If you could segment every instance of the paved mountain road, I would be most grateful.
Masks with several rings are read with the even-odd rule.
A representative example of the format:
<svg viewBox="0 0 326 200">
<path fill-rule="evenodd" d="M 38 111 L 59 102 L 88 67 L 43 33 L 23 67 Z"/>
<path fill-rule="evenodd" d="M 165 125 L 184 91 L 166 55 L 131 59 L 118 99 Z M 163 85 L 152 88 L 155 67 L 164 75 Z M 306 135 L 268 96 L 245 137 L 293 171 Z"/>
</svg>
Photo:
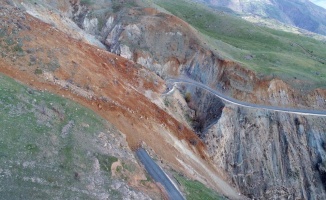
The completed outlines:
<svg viewBox="0 0 326 200">
<path fill-rule="evenodd" d="M 237 100 L 231 97 L 227 96 L 220 92 L 211 88 L 208 86 L 196 81 L 186 78 L 178 78 L 174 79 L 167 79 L 166 82 L 168 84 L 172 84 L 173 88 L 162 95 L 167 95 L 171 93 L 173 91 L 176 84 L 188 84 L 196 86 L 206 90 L 210 92 L 218 97 L 223 100 L 229 103 L 244 107 L 253 108 L 257 108 L 266 110 L 273 111 L 288 113 L 303 115 L 326 117 L 326 111 L 312 110 L 301 109 L 293 108 L 289 108 L 273 106 L 262 105 L 245 102 Z"/>
<path fill-rule="evenodd" d="M 151 158 L 144 149 L 141 148 L 136 151 L 136 154 L 144 166 L 146 170 L 156 182 L 158 182 L 163 185 L 167 193 L 170 200 L 184 200 L 184 198 L 179 191 L 168 177 L 163 171 Z"/>
</svg>

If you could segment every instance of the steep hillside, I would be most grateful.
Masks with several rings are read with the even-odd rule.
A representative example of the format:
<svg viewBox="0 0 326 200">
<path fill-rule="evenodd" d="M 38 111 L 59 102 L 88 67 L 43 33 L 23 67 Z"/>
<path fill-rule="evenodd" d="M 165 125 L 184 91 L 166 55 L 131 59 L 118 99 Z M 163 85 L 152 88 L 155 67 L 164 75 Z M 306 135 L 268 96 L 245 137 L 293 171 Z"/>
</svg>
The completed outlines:
<svg viewBox="0 0 326 200">
<path fill-rule="evenodd" d="M 198 2 L 204 2 L 211 6 L 217 7 L 228 8 L 240 14 L 245 15 L 256 15 L 268 18 L 272 18 L 284 23 L 297 26 L 297 27 L 313 32 L 321 34 L 326 35 L 326 9 L 318 6 L 308 0 L 257 0 L 253 1 L 237 0 L 226 1 L 208 0 L 203 0 Z"/>
<path fill-rule="evenodd" d="M 122 57 L 115 55 L 84 42 L 85 38 L 79 39 L 74 39 L 74 35 L 69 35 L 50 24 L 44 23 L 18 8 L 1 3 L 1 26 L 0 43 L 1 53 L 0 72 L 5 74 L 28 85 L 34 89 L 51 92 L 79 103 L 93 110 L 111 124 L 125 136 L 129 148 L 134 149 L 143 146 L 168 170 L 172 170 L 177 174 L 181 173 L 201 181 L 210 187 L 234 198 L 238 197 L 238 193 L 229 186 L 226 182 L 221 179 L 216 167 L 212 166 L 207 158 L 206 148 L 203 143 L 193 131 L 183 120 L 179 121 L 168 114 L 160 95 L 165 89 L 164 81 L 154 73 L 135 63 Z M 141 189 L 148 186 L 147 179 L 143 176 L 132 181 L 122 175 L 117 177 L 130 185 L 136 184 Z M 78 156 L 79 151 L 76 147 L 70 154 Z M 68 123 L 67 127 L 60 129 L 64 132 L 75 122 Z M 158 188 L 152 185 L 153 192 L 156 197 Z M 69 26 L 64 25 L 59 27 L 67 31 Z M 35 4 L 35 8 L 42 10 L 41 5 Z M 192 184 L 187 178 L 183 183 Z M 53 13 L 52 17 L 55 16 L 58 21 L 60 17 Z M 74 140 L 74 142 L 89 142 L 82 140 Z M 45 115 L 48 107 L 44 106 Z M 129 167 L 122 166 L 123 170 Z M 151 194 L 150 190 L 144 192 Z M 31 125 L 35 121 L 30 120 Z M 107 162 L 105 156 L 103 162 Z M 228 187 L 228 191 L 222 190 Z M 50 17 L 52 12 L 48 11 Z M 105 133 L 103 137 L 108 137 Z M 36 147 L 32 144 L 31 148 Z M 118 173 L 121 168 L 117 169 Z"/>
<path fill-rule="evenodd" d="M 251 198 L 260 199 L 326 199 L 325 183 L 326 167 L 326 150 L 325 146 L 326 136 L 326 118 L 285 114 L 255 109 L 240 108 L 232 105 L 226 105 L 219 120 L 207 133 L 204 140 L 209 148 L 211 157 L 219 167 L 223 168 L 228 172 L 229 176 L 236 184 L 244 194 Z"/>
<path fill-rule="evenodd" d="M 147 179 L 144 172 L 138 164 L 126 142 L 124 137 L 114 126 L 98 116 L 93 112 L 71 101 L 44 91 L 35 90 L 22 85 L 1 74 L 0 75 L 0 116 L 1 124 L 0 135 L 1 139 L 0 146 L 1 151 L 0 162 L 0 180 L 2 184 L 0 193 L 2 199 L 51 199 L 55 197 L 61 199 L 70 198 L 87 199 L 129 199 L 133 198 L 140 199 L 160 198 L 159 191 L 151 181 Z M 147 183 L 141 186 L 141 181 Z"/>
</svg>

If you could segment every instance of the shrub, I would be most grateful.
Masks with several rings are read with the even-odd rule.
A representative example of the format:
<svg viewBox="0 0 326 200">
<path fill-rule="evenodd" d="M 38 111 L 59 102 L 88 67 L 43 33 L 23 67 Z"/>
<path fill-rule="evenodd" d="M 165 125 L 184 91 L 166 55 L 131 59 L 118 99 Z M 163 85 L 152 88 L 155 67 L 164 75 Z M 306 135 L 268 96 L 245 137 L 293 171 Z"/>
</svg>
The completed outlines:
<svg viewBox="0 0 326 200">
<path fill-rule="evenodd" d="M 83 5 L 90 5 L 94 3 L 90 0 L 82 0 L 79 2 Z"/>
<path fill-rule="evenodd" d="M 35 68 L 34 74 L 42 74 L 43 72 L 41 69 L 37 68 L 36 70 Z"/>
<path fill-rule="evenodd" d="M 188 91 L 185 95 L 185 99 L 188 104 L 191 100 L 191 95 Z"/>
</svg>

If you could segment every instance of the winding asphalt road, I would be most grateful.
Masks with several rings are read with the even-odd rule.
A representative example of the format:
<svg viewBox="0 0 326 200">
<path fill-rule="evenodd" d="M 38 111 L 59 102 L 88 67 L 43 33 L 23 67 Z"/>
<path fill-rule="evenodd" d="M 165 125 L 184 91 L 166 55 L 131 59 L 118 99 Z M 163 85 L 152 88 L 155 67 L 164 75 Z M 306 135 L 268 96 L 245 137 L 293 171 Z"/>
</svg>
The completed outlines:
<svg viewBox="0 0 326 200">
<path fill-rule="evenodd" d="M 254 104 L 237 100 L 231 97 L 225 95 L 218 91 L 213 89 L 208 86 L 196 81 L 186 78 L 178 78 L 174 79 L 167 79 L 165 83 L 173 85 L 173 88 L 162 95 L 167 95 L 171 93 L 172 93 L 175 88 L 176 84 L 188 84 L 199 87 L 208 91 L 215 95 L 221 99 L 229 103 L 244 107 L 253 108 L 257 108 L 266 110 L 273 111 L 288 113 L 303 115 L 326 117 L 326 111 L 310 110 L 303 109 L 289 108 L 273 106 Z"/>
<path fill-rule="evenodd" d="M 154 180 L 164 186 L 165 190 L 167 193 L 170 200 L 184 200 L 184 199 L 180 192 L 175 186 L 172 182 L 159 166 L 155 163 L 144 149 L 140 148 L 136 151 L 136 154 L 141 162 L 145 167 L 146 170 L 151 176 Z"/>
</svg>

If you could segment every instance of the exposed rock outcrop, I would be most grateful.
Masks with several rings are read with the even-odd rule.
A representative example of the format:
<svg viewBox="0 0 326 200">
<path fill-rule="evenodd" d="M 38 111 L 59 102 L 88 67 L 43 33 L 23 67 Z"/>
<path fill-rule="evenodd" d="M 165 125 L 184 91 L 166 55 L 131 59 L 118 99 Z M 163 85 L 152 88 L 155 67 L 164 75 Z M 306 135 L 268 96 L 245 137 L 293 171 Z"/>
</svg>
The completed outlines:
<svg viewBox="0 0 326 200">
<path fill-rule="evenodd" d="M 71 17 L 76 24 L 81 28 L 88 28 L 86 25 L 86 27 L 83 25 L 88 24 L 87 21 L 91 21 L 86 18 L 87 12 L 88 14 L 88 10 L 87 6 L 81 4 L 80 1 L 81 0 L 70 0 L 69 2 L 71 5 Z"/>
<path fill-rule="evenodd" d="M 181 91 L 185 97 L 184 97 L 190 109 L 194 111 L 194 116 L 186 116 L 192 126 L 197 133 L 201 138 L 206 138 L 205 134 L 209 128 L 217 122 L 221 116 L 223 109 L 225 105 L 221 100 L 214 95 L 200 88 L 188 86 L 186 88 L 185 84 L 181 89 Z"/>
<path fill-rule="evenodd" d="M 294 82 L 289 82 L 271 77 L 258 77 L 254 72 L 243 67 L 238 63 L 224 59 L 207 48 L 201 41 L 195 31 L 184 22 L 178 18 L 167 14 L 161 13 L 151 8 L 135 8 L 131 9 L 125 9 L 109 17 L 107 25 L 104 28 L 108 34 L 103 41 L 110 51 L 120 55 L 144 66 L 164 78 L 183 75 L 208 85 L 240 100 L 261 104 L 286 106 L 295 107 L 313 107 L 319 109 L 326 109 L 326 91 L 322 89 L 318 89 L 313 91 L 308 91 L 308 95 L 296 89 L 292 88 L 291 84 L 298 85 L 302 84 L 299 79 Z"/>
<path fill-rule="evenodd" d="M 326 139 L 325 128 L 326 119 L 318 117 L 307 117 L 274 112 L 270 112 L 256 109 L 239 108 L 238 106 L 227 105 L 220 119 L 208 132 L 204 140 L 209 148 L 209 154 L 216 165 L 224 169 L 244 194 L 251 198 L 268 199 L 326 199 L 325 184 L 325 172 L 326 154 L 325 143 Z"/>
</svg>

